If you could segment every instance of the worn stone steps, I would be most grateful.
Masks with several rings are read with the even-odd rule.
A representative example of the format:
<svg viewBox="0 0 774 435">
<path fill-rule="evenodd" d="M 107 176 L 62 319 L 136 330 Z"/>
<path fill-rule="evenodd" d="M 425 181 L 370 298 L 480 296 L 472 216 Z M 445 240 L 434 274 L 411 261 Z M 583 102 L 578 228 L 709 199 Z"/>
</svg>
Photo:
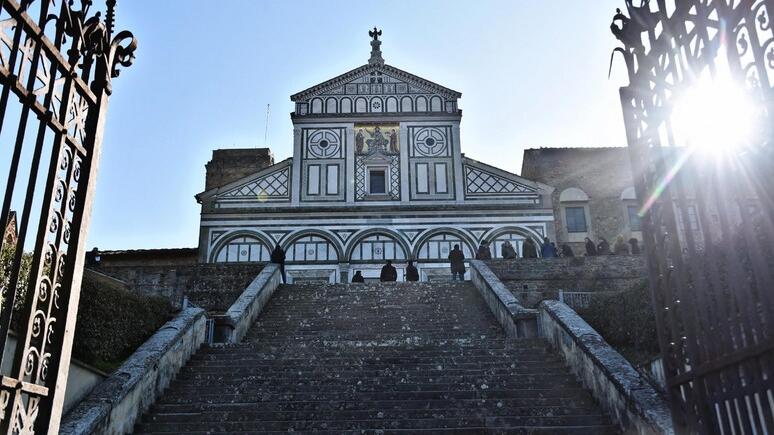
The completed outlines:
<svg viewBox="0 0 774 435">
<path fill-rule="evenodd" d="M 189 362 L 159 400 L 135 427 L 136 433 L 245 434 L 297 432 L 411 434 L 436 433 L 613 434 L 619 431 L 567 368 L 563 360 L 540 339 L 518 340 L 508 339 L 471 283 L 371 283 L 363 285 L 307 285 L 281 286 L 240 345 L 204 347 Z"/>
<path fill-rule="evenodd" d="M 432 434 L 455 435 L 471 435 L 480 434 L 497 435 L 501 434 L 516 435 L 606 435 L 618 434 L 619 430 L 612 425 L 604 426 L 580 426 L 546 427 L 487 428 L 483 427 L 450 428 L 414 429 L 390 429 L 368 430 L 364 429 L 328 431 L 327 430 L 313 431 L 317 435 L 361 435 L 365 433 L 377 433 L 381 435 Z M 219 434 L 249 435 L 286 435 L 289 431 L 242 431 L 236 432 L 218 431 Z M 209 435 L 216 432 L 206 430 L 198 430 L 194 431 L 176 431 L 177 435 Z M 134 432 L 138 434 L 145 434 L 157 432 Z"/>
<path fill-rule="evenodd" d="M 193 404 L 159 403 L 153 406 L 154 414 L 170 414 L 192 412 L 210 412 L 214 411 L 233 412 L 243 412 L 256 409 L 266 412 L 271 411 L 300 411 L 304 410 L 319 411 L 357 411 L 377 409 L 386 410 L 407 410 L 440 409 L 454 410 L 461 409 L 480 409 L 492 407 L 491 401 L 484 399 L 461 399 L 457 398 L 453 400 L 393 400 L 359 401 L 337 401 L 333 400 L 317 401 L 279 401 L 271 402 L 267 401 L 222 403 L 201 403 Z M 495 407 L 513 410 L 514 415 L 535 410 L 539 412 L 558 414 L 577 412 L 584 410 L 590 413 L 590 409 L 595 409 L 595 401 L 589 396 L 580 395 L 575 398 L 554 398 L 500 399 L 495 401 Z"/>
</svg>

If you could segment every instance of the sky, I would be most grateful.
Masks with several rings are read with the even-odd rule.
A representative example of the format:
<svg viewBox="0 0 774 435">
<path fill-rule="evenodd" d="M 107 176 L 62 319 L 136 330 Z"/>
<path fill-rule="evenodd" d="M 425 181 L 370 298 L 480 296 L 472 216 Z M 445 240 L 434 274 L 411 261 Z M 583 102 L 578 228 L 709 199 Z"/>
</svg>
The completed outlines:
<svg viewBox="0 0 774 435">
<path fill-rule="evenodd" d="M 608 28 L 616 7 L 623 7 L 623 0 L 605 0 L 407 1 L 366 2 L 362 1 L 166 0 L 123 0 L 117 6 L 117 30 L 130 29 L 139 40 L 135 63 L 114 80 L 87 248 L 122 249 L 194 247 L 198 244 L 199 207 L 193 196 L 204 190 L 204 168 L 214 149 L 270 146 L 277 162 L 292 155 L 291 95 L 366 63 L 370 53 L 368 30 L 376 26 L 383 30 L 381 50 L 387 63 L 462 93 L 461 144 L 465 155 L 519 174 L 523 149 L 541 147 L 626 146 L 618 92 L 622 83 L 620 59 L 615 60 L 612 80 L 607 77 L 611 51 L 618 44 Z M 267 127 L 267 104 L 271 107 Z"/>
</svg>

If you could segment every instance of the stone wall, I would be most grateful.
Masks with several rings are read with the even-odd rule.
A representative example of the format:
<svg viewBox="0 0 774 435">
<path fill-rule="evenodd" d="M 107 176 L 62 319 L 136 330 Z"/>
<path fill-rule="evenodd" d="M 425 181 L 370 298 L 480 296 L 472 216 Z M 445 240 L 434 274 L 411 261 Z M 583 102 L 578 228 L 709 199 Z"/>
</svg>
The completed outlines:
<svg viewBox="0 0 774 435">
<path fill-rule="evenodd" d="M 269 148 L 251 148 L 249 149 L 219 149 L 213 151 L 212 159 L 206 164 L 206 177 L 205 190 L 208 190 L 222 186 L 257 172 L 261 169 L 274 164 L 274 158 Z"/>
<path fill-rule="evenodd" d="M 133 250 L 106 250 L 100 251 L 97 247 L 86 253 L 87 265 L 91 267 L 101 266 L 105 267 L 110 266 L 167 266 L 192 265 L 197 263 L 198 257 L 198 248 L 147 249 Z"/>
<path fill-rule="evenodd" d="M 184 295 L 193 303 L 211 312 L 225 312 L 260 272 L 264 265 L 255 263 L 243 264 L 202 264 L 171 266 L 158 265 L 136 266 L 101 266 L 94 268 L 94 270 L 127 283 L 132 290 L 145 294 L 158 295 L 168 298 L 174 307 L 181 307 Z"/>
<path fill-rule="evenodd" d="M 635 237 L 642 242 L 642 235 L 639 231 L 631 232 L 626 206 L 636 204 L 636 201 L 620 199 L 624 190 L 633 186 L 633 181 L 627 147 L 615 147 L 613 148 L 551 148 L 529 149 L 524 152 L 521 176 L 556 188 L 552 196 L 558 246 L 562 243 L 569 243 L 577 255 L 583 255 L 585 251 L 582 241 L 586 235 L 596 242 L 602 237 L 608 240 L 612 248 L 615 238 L 620 234 L 626 238 Z M 573 234 L 567 232 L 562 204 L 559 199 L 562 192 L 569 188 L 579 188 L 589 197 L 585 203 L 567 203 L 567 205 L 587 207 L 587 233 Z"/>
<path fill-rule="evenodd" d="M 522 303 L 526 307 L 535 307 L 542 299 L 558 299 L 558 290 L 573 291 L 604 292 L 615 292 L 628 290 L 641 285 L 647 280 L 647 270 L 644 256 L 621 255 L 619 256 L 608 256 L 536 259 L 496 260 L 486 261 L 487 265 L 494 273 Z"/>
</svg>

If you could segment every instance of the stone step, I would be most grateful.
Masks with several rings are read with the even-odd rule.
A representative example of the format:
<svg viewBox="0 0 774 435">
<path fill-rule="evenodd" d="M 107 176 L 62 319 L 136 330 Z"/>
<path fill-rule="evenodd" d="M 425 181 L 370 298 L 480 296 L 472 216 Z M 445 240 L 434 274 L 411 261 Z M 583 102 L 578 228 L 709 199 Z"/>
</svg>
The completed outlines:
<svg viewBox="0 0 774 435">
<path fill-rule="evenodd" d="M 517 399 L 490 399 L 486 400 L 474 399 L 432 400 L 403 400 L 353 401 L 296 401 L 217 403 L 175 404 L 155 404 L 152 408 L 153 413 L 177 413 L 214 411 L 233 412 L 248 409 L 258 409 L 262 411 L 301 411 L 305 410 L 320 411 L 348 410 L 399 409 L 411 410 L 418 409 L 461 409 L 466 410 L 491 407 L 493 401 L 499 409 L 499 404 L 518 413 L 521 410 L 540 409 L 560 414 L 560 411 L 571 412 L 576 409 L 594 409 L 596 404 L 590 396 L 572 398 L 539 398 Z"/>
<path fill-rule="evenodd" d="M 474 412 L 462 412 L 458 409 L 452 408 L 428 409 L 403 409 L 381 410 L 377 408 L 359 411 L 341 410 L 335 410 L 271 411 L 265 411 L 244 409 L 233 411 L 174 412 L 168 413 L 156 412 L 142 423 L 179 423 L 212 422 L 289 421 L 340 420 L 344 421 L 353 420 L 382 420 L 404 419 L 415 420 L 469 416 L 474 418 L 484 412 L 491 417 L 595 417 L 601 420 L 607 418 L 594 408 L 576 408 L 572 409 L 556 408 L 530 408 L 508 409 L 493 402 L 489 408 L 476 408 Z"/>
<path fill-rule="evenodd" d="M 406 418 L 350 420 L 340 419 L 334 414 L 329 416 L 327 420 L 267 420 L 245 421 L 222 421 L 207 423 L 198 422 L 152 423 L 140 423 L 137 428 L 138 433 L 148 431 L 174 433 L 180 431 L 199 430 L 203 424 L 211 431 L 227 431 L 239 432 L 253 430 L 259 427 L 263 430 L 307 431 L 328 430 L 368 430 L 407 429 L 466 428 L 498 428 L 531 427 L 582 426 L 608 426 L 612 423 L 608 418 L 600 415 L 539 417 L 506 416 L 486 417 L 435 417 L 420 419 L 410 419 Z"/>
<path fill-rule="evenodd" d="M 360 368 L 356 371 L 331 371 L 325 375 L 342 379 L 360 379 L 366 377 L 376 377 L 385 375 L 413 377 L 434 376 L 441 374 L 448 376 L 493 376 L 504 377 L 511 376 L 550 375 L 565 375 L 567 371 L 563 364 L 558 363 L 553 367 L 548 365 L 535 367 L 531 369 L 516 368 L 464 369 L 455 368 L 433 367 L 423 370 L 416 370 L 399 366 L 377 370 L 369 368 Z M 230 368 L 227 372 L 220 367 L 200 367 L 195 370 L 185 369 L 177 376 L 176 380 L 204 379 L 218 381 L 228 378 L 235 378 L 255 376 L 267 378 L 289 376 L 308 377 L 320 375 L 320 367 L 313 366 L 300 369 L 289 367 L 278 367 L 270 369 L 264 369 L 248 366 L 246 367 Z"/>
<path fill-rule="evenodd" d="M 613 425 L 603 426 L 576 426 L 554 427 L 489 428 L 482 427 L 454 428 L 374 430 L 369 432 L 365 429 L 357 429 L 349 431 L 313 431 L 317 435 L 361 435 L 365 433 L 377 433 L 381 435 L 435 434 L 454 435 L 497 434 L 522 435 L 611 435 L 620 433 L 619 429 Z M 212 430 L 197 430 L 195 431 L 177 431 L 177 435 L 202 435 L 217 434 L 250 435 L 286 435 L 289 431 L 245 431 L 235 432 Z M 136 432 L 137 435 L 155 433 L 155 432 Z"/>
<path fill-rule="evenodd" d="M 336 401 L 340 402 L 353 401 L 434 400 L 479 400 L 540 399 L 546 398 L 559 399 L 582 399 L 591 397 L 585 389 L 578 387 L 572 388 L 505 390 L 489 389 L 446 391 L 387 391 L 357 392 L 347 391 L 334 394 L 320 390 L 297 392 L 271 392 L 212 394 L 200 390 L 196 395 L 183 394 L 179 395 L 170 390 L 160 399 L 159 404 L 224 403 L 262 402 L 293 401 Z"/>
</svg>

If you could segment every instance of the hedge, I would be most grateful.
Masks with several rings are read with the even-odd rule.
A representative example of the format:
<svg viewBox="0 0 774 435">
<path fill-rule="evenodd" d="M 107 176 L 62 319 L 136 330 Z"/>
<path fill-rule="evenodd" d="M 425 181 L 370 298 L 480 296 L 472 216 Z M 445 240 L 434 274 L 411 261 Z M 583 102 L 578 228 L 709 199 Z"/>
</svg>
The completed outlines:
<svg viewBox="0 0 774 435">
<path fill-rule="evenodd" d="M 162 297 L 141 295 L 130 292 L 119 284 L 114 284 L 101 280 L 94 279 L 89 273 L 85 273 L 82 285 L 72 357 L 108 372 L 115 369 L 170 318 L 172 309 L 168 300 Z"/>
<path fill-rule="evenodd" d="M 603 295 L 592 298 L 587 308 L 578 310 L 580 315 L 611 345 L 624 355 L 631 362 L 636 365 L 644 362 L 659 354 L 655 319 L 648 285 L 646 281 L 643 284 L 626 291 L 611 295 Z"/>
</svg>

